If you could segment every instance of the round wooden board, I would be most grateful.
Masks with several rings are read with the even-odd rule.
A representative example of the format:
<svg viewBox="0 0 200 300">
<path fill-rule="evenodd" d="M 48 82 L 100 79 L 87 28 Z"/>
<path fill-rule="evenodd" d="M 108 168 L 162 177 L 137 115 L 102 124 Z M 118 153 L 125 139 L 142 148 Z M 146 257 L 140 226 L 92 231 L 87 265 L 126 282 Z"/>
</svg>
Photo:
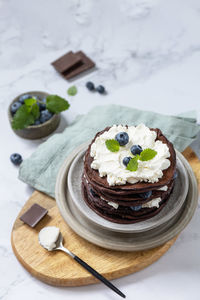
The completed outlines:
<svg viewBox="0 0 200 300">
<path fill-rule="evenodd" d="M 163 245 L 150 250 L 131 252 L 114 251 L 105 249 L 88 242 L 76 234 L 63 220 L 56 205 L 55 200 L 40 192 L 36 191 L 28 200 L 15 221 L 12 232 L 11 239 L 13 250 L 20 263 L 25 267 L 27 271 L 40 280 L 46 283 L 57 286 L 78 286 L 91 284 L 100 282 L 75 262 L 72 258 L 61 252 L 49 252 L 42 248 L 38 243 L 38 232 L 45 226 L 56 226 L 60 228 L 64 238 L 64 245 L 69 246 L 69 249 L 84 260 L 104 276 L 108 279 L 115 279 L 138 271 L 150 265 L 161 257 L 173 244 L 177 237 L 174 238 Z M 22 222 L 19 218 L 33 203 L 37 203 L 42 206 L 48 209 L 48 215 L 33 229 Z M 200 162 L 192 150 L 189 148 L 183 153 L 190 163 L 198 180 L 200 178 Z"/>
</svg>

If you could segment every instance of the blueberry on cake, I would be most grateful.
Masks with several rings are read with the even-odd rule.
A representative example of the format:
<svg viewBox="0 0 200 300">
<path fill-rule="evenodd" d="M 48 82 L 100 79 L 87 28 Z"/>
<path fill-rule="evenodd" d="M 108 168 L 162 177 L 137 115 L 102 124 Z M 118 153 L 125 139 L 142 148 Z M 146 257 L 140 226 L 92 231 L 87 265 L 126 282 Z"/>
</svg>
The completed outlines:
<svg viewBox="0 0 200 300">
<path fill-rule="evenodd" d="M 85 155 L 84 168 L 82 179 L 82 191 L 83 197 L 88 206 L 100 216 L 112 222 L 124 224 L 139 222 L 151 218 L 160 212 L 166 203 L 173 189 L 176 173 L 176 154 L 173 146 L 163 134 L 160 129 L 149 128 L 143 124 L 137 126 L 115 125 L 106 128 L 102 131 L 97 133 L 88 148 Z"/>
</svg>

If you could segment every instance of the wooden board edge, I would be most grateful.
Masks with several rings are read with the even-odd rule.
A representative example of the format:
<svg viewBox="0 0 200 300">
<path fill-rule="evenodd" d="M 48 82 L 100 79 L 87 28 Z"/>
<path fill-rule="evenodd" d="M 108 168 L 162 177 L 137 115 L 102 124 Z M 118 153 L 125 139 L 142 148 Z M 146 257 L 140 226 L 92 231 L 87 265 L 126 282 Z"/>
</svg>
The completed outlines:
<svg viewBox="0 0 200 300">
<path fill-rule="evenodd" d="M 27 264 L 26 263 L 21 257 L 18 253 L 15 247 L 13 239 L 13 232 L 12 230 L 11 239 L 11 243 L 13 251 L 17 259 L 20 263 L 26 270 L 26 271 L 34 277 L 47 284 L 50 285 L 61 287 L 67 287 L 67 286 L 71 287 L 88 285 L 100 283 L 96 278 L 92 276 L 88 273 L 88 276 L 80 278 L 66 279 L 56 278 L 48 276 L 36 271 Z M 132 274 L 141 270 L 149 266 L 161 258 L 171 247 L 175 242 L 178 236 L 177 236 L 173 238 L 173 239 L 158 247 L 158 251 L 143 262 L 142 266 L 140 265 L 134 265 L 123 268 L 120 270 L 109 272 L 106 273 L 102 272 L 102 275 L 106 277 L 108 280 L 112 280 L 116 279 Z M 74 263 L 76 263 L 75 260 Z"/>
</svg>

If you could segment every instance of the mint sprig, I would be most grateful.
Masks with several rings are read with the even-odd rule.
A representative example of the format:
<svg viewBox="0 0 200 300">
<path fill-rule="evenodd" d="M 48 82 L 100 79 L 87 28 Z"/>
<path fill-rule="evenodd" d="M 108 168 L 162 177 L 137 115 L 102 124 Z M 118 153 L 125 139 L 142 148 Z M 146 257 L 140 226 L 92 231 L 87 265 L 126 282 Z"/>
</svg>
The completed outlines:
<svg viewBox="0 0 200 300">
<path fill-rule="evenodd" d="M 69 96 L 73 96 L 77 94 L 77 90 L 76 86 L 72 86 L 68 88 L 67 92 Z"/>
<path fill-rule="evenodd" d="M 37 103 L 37 100 L 34 98 L 28 98 L 30 99 L 25 99 L 25 101 L 24 101 L 26 106 L 31 106 Z"/>
<path fill-rule="evenodd" d="M 157 155 L 157 151 L 154 150 L 149 148 L 145 148 L 140 154 L 140 155 L 138 154 L 132 158 L 130 160 L 128 164 L 127 165 L 126 169 L 130 171 L 137 171 L 138 167 L 138 160 L 143 161 L 148 161 L 152 159 Z M 118 141 L 114 139 L 108 139 L 110 140 L 106 140 L 105 143 L 108 150 L 112 152 L 118 152 L 120 148 L 120 145 Z"/>
<path fill-rule="evenodd" d="M 130 160 L 126 168 L 127 170 L 132 171 L 137 171 L 138 167 L 138 160 L 143 161 L 148 161 L 152 159 L 157 155 L 157 151 L 153 150 L 154 149 L 146 148 L 148 149 L 144 149 L 140 154 L 141 155 L 137 155 Z"/>
<path fill-rule="evenodd" d="M 136 156 L 132 158 L 129 162 L 126 168 L 127 170 L 132 171 L 137 171 L 138 167 L 138 157 Z"/>
<path fill-rule="evenodd" d="M 119 142 L 113 139 L 108 139 L 110 140 L 106 140 L 105 144 L 106 144 L 107 149 L 111 151 L 112 152 L 118 152 L 120 148 Z"/>
<path fill-rule="evenodd" d="M 21 129 L 28 127 L 28 126 L 33 124 L 35 120 L 34 116 L 31 111 L 29 106 L 23 105 L 17 110 L 13 118 L 12 124 L 12 128 L 16 130 Z"/>
<path fill-rule="evenodd" d="M 146 149 L 144 149 L 140 154 L 139 159 L 142 161 L 148 161 L 152 159 L 156 156 L 157 152 L 155 150 L 148 148 Z"/>
<path fill-rule="evenodd" d="M 67 100 L 58 96 L 59 95 L 48 95 L 46 99 L 46 108 L 53 113 L 57 114 L 63 111 L 68 109 L 70 105 Z"/>
<path fill-rule="evenodd" d="M 25 100 L 23 105 L 18 109 L 13 117 L 12 124 L 12 128 L 16 130 L 23 129 L 29 126 L 34 124 L 35 120 L 39 118 L 40 115 L 39 104 L 40 103 L 44 104 L 45 103 L 33 97 L 34 98 L 30 98 Z M 70 105 L 67 100 L 56 95 L 50 95 L 46 97 L 46 108 L 51 112 L 55 114 L 57 114 L 63 111 L 68 109 Z"/>
</svg>

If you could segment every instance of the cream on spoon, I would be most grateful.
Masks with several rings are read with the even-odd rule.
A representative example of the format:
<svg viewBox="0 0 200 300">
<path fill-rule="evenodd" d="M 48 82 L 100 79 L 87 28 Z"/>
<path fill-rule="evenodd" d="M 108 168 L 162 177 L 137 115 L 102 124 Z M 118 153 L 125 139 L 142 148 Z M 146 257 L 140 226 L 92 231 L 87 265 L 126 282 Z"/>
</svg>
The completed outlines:
<svg viewBox="0 0 200 300">
<path fill-rule="evenodd" d="M 44 227 L 39 233 L 39 242 L 41 245 L 42 246 L 49 251 L 52 251 L 56 247 L 56 243 L 58 239 L 59 233 L 60 233 L 59 228 L 58 228 L 54 226 L 50 226 L 48 227 Z"/>
</svg>

